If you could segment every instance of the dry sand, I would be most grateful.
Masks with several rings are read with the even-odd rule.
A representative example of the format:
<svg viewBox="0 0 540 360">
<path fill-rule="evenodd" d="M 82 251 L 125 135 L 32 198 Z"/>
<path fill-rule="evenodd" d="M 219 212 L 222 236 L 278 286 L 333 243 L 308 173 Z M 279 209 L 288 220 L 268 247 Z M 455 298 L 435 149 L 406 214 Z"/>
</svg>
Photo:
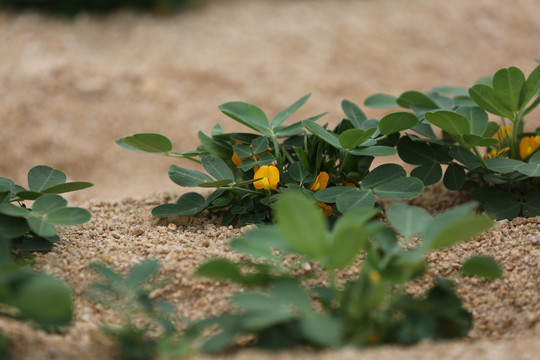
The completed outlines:
<svg viewBox="0 0 540 360">
<path fill-rule="evenodd" d="M 235 100 L 253 102 L 272 116 L 307 92 L 315 94 L 294 119 L 330 111 L 325 120 L 335 124 L 341 117 L 340 102 L 345 98 L 360 104 L 368 95 L 378 92 L 395 94 L 412 89 L 424 91 L 439 85 L 468 86 L 478 78 L 510 65 L 518 66 L 529 74 L 539 57 L 540 3 L 536 0 L 495 1 L 387 0 L 334 0 L 256 1 L 214 0 L 199 8 L 167 18 L 121 13 L 105 17 L 81 16 L 72 21 L 31 14 L 0 13 L 0 174 L 23 184 L 29 167 L 43 163 L 64 170 L 72 180 L 93 181 L 97 186 L 70 196 L 75 203 L 90 209 L 94 219 L 81 227 L 60 229 L 62 240 L 54 251 L 36 258 L 36 268 L 68 280 L 77 295 L 77 318 L 68 335 L 50 335 L 16 322 L 0 318 L 0 326 L 12 338 L 17 359 L 109 359 L 115 354 L 113 345 L 95 330 L 98 322 L 119 320 L 112 313 L 92 305 L 80 294 L 93 277 L 87 263 L 100 259 L 121 271 L 146 258 L 158 258 L 164 266 L 161 275 L 176 279 L 161 295 L 175 302 L 180 314 L 195 318 L 222 312 L 235 287 L 192 277 L 191 272 L 202 260 L 216 256 L 234 257 L 225 244 L 243 230 L 219 227 L 219 219 L 207 216 L 159 222 L 149 214 L 152 207 L 184 192 L 166 177 L 169 164 L 191 165 L 170 159 L 130 152 L 115 145 L 113 140 L 138 132 L 160 132 L 171 138 L 178 152 L 196 148 L 198 130 L 208 131 L 219 121 L 228 131 L 241 129 L 216 109 L 218 104 Z M 471 359 L 539 359 L 540 277 L 540 218 L 498 222 L 497 227 L 474 242 L 432 256 L 433 273 L 452 274 L 467 255 L 479 252 L 495 256 L 506 268 L 505 279 L 492 283 L 466 278 L 458 279 L 459 291 L 476 320 L 469 339 L 439 344 L 423 344 L 406 348 L 385 346 L 360 353 L 351 349 L 314 353 L 304 349 L 277 354 L 284 359 L 417 359 L 448 358 Z M 415 202 L 437 212 L 462 200 L 435 187 Z M 248 350 L 221 357 L 238 359 L 277 358 L 273 355 Z M 530 129 L 540 125 L 540 115 L 533 113 L 528 121 Z M 379 117 L 382 112 L 366 109 L 368 116 Z"/>
</svg>

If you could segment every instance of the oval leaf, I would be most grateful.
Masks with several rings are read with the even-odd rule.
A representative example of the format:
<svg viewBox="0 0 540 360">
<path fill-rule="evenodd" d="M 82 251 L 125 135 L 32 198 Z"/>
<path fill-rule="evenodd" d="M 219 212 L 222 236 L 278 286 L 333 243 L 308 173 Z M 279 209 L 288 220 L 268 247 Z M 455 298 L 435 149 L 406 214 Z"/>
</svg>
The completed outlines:
<svg viewBox="0 0 540 360">
<path fill-rule="evenodd" d="M 39 236 L 46 238 L 54 236 L 58 233 L 55 227 L 41 218 L 31 214 L 27 219 L 28 224 L 31 230 Z"/>
<path fill-rule="evenodd" d="M 363 111 L 355 104 L 347 100 L 343 100 L 341 104 L 342 109 L 348 119 L 350 120 L 354 127 L 358 129 L 361 128 L 362 124 L 367 118 Z"/>
<path fill-rule="evenodd" d="M 407 112 L 396 112 L 385 116 L 380 120 L 379 127 L 380 131 L 383 135 L 387 135 L 409 129 L 415 126 L 418 122 L 418 118 L 414 114 Z"/>
<path fill-rule="evenodd" d="M 486 256 L 474 256 L 467 259 L 464 263 L 461 268 L 461 272 L 467 275 L 473 276 L 477 276 L 485 278 L 489 280 L 494 280 L 503 277 L 503 270 L 501 266 L 495 260 L 490 257 Z"/>
<path fill-rule="evenodd" d="M 87 210 L 82 208 L 76 207 L 68 207 L 56 210 L 50 213 L 46 216 L 46 220 L 51 223 L 57 225 L 77 225 L 82 224 L 90 220 L 92 214 Z"/>
<path fill-rule="evenodd" d="M 169 178 L 175 183 L 181 186 L 195 187 L 202 183 L 207 182 L 211 182 L 214 180 L 207 175 L 199 171 L 195 170 L 182 168 L 174 164 L 169 167 Z"/>
<path fill-rule="evenodd" d="M 43 215 L 62 208 L 66 207 L 68 203 L 62 196 L 54 194 L 48 194 L 42 196 L 35 200 L 32 209 L 33 212 L 39 215 Z"/>
<path fill-rule="evenodd" d="M 525 84 L 525 76 L 521 70 L 515 67 L 510 67 L 506 69 L 501 69 L 494 74 L 493 79 L 493 91 L 498 100 L 507 108 L 513 111 L 517 111 L 520 107 L 520 96 L 522 88 Z"/>
<path fill-rule="evenodd" d="M 465 134 L 470 133 L 470 127 L 469 122 L 466 117 L 460 114 L 450 111 L 443 110 L 435 112 L 425 114 L 426 120 L 432 124 L 442 129 L 452 135 L 459 136 Z"/>
<path fill-rule="evenodd" d="M 258 107 L 248 103 L 242 102 L 228 102 L 217 107 L 226 115 L 248 127 L 265 135 L 271 135 L 270 130 L 270 125 L 266 114 Z"/>
<path fill-rule="evenodd" d="M 93 183 L 87 182 L 68 182 L 66 183 L 60 184 L 52 186 L 43 190 L 42 192 L 45 193 L 57 194 L 69 192 L 76 191 L 88 188 L 94 185 Z"/>
<path fill-rule="evenodd" d="M 140 133 L 129 136 L 122 139 L 123 143 L 124 143 L 136 149 L 144 152 L 153 153 L 166 153 L 172 150 L 172 144 L 170 140 L 166 137 L 162 135 L 154 133 Z"/>
<path fill-rule="evenodd" d="M 419 207 L 411 206 L 404 203 L 394 202 L 396 203 L 391 204 L 386 211 L 386 216 L 391 225 L 398 233 L 407 238 L 409 238 L 413 236 L 424 232 L 432 218 L 430 214 L 425 210 Z"/>
<path fill-rule="evenodd" d="M 328 131 L 318 124 L 313 121 L 309 120 L 304 120 L 302 123 L 305 128 L 315 135 L 334 147 L 338 149 L 343 149 L 336 135 Z"/>
<path fill-rule="evenodd" d="M 30 191 L 40 192 L 43 190 L 59 184 L 65 183 L 67 178 L 64 172 L 45 165 L 39 165 L 32 168 L 28 173 L 28 183 Z"/>
<path fill-rule="evenodd" d="M 438 182 L 442 177 L 442 169 L 440 164 L 436 162 L 428 163 L 422 165 L 415 168 L 411 171 L 410 176 L 418 178 L 423 182 L 424 186 L 432 185 Z"/>
<path fill-rule="evenodd" d="M 492 88 L 484 84 L 477 84 L 469 89 L 469 95 L 476 103 L 478 105 L 487 111 L 493 114 L 508 118 L 513 118 L 513 114 L 511 110 L 507 109 L 497 98 L 494 93 Z"/>
<path fill-rule="evenodd" d="M 464 168 L 460 165 L 456 163 L 452 162 L 447 168 L 443 180 L 443 182 L 447 189 L 452 190 L 458 190 L 462 188 L 465 182 L 466 178 L 466 174 Z"/>
<path fill-rule="evenodd" d="M 373 190 L 375 195 L 385 199 L 404 200 L 408 200 L 413 198 L 421 194 L 424 188 L 424 186 L 421 180 L 417 178 L 413 177 L 400 177 L 394 179 L 390 181 L 385 182 L 377 186 Z"/>
<path fill-rule="evenodd" d="M 225 162 L 217 156 L 213 155 L 209 155 L 201 158 L 201 162 L 205 170 L 212 176 L 217 180 L 221 180 L 228 179 L 232 181 L 234 177 L 232 172 Z"/>
<path fill-rule="evenodd" d="M 368 107 L 375 108 L 392 108 L 399 107 L 396 97 L 390 95 L 378 93 L 370 96 L 364 101 L 364 105 Z"/>
<path fill-rule="evenodd" d="M 360 145 L 370 138 L 377 129 L 373 128 L 368 130 L 358 129 L 350 129 L 345 131 L 339 135 L 339 142 L 343 148 L 347 149 L 351 149 L 356 147 Z"/>
<path fill-rule="evenodd" d="M 362 190 L 354 190 L 353 192 L 349 192 L 343 193 L 336 198 L 336 206 L 339 211 L 343 214 L 356 209 L 373 208 L 375 201 L 375 199 L 371 190 L 364 189 Z"/>
<path fill-rule="evenodd" d="M 394 164 L 383 164 L 372 170 L 368 173 L 361 183 L 361 187 L 365 189 L 372 189 L 384 183 L 392 180 L 398 178 L 406 176 L 406 171 L 400 165 Z"/>
</svg>

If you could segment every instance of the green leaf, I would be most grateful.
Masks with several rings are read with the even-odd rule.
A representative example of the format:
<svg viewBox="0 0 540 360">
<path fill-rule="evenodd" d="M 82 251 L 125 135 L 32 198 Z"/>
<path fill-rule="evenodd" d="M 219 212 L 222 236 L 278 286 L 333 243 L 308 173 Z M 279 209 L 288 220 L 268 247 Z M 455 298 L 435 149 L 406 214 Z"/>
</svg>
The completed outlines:
<svg viewBox="0 0 540 360">
<path fill-rule="evenodd" d="M 34 200 L 45 194 L 39 192 L 23 190 L 16 193 L 17 197 L 23 200 Z"/>
<path fill-rule="evenodd" d="M 337 345 L 343 336 L 342 331 L 342 322 L 336 318 L 326 317 L 314 312 L 301 318 L 300 329 L 305 337 L 315 344 L 322 347 L 329 347 Z"/>
<path fill-rule="evenodd" d="M 373 190 L 375 195 L 385 199 L 404 200 L 408 200 L 413 198 L 421 194 L 424 188 L 423 182 L 419 179 L 415 177 L 400 177 L 383 183 L 377 186 Z"/>
<path fill-rule="evenodd" d="M 217 156 L 222 159 L 229 159 L 232 155 L 231 147 L 224 142 L 216 139 L 212 136 L 210 136 L 203 132 L 199 131 L 197 136 L 203 148 L 208 152 L 213 155 Z"/>
<path fill-rule="evenodd" d="M 204 263 L 197 268 L 195 272 L 195 276 L 207 277 L 218 280 L 225 281 L 241 282 L 243 277 L 238 266 L 225 259 L 219 258 L 215 258 L 217 259 L 212 259 Z"/>
<path fill-rule="evenodd" d="M 434 92 L 451 95 L 463 97 L 463 96 L 467 96 L 468 98 L 468 91 L 466 88 L 454 86 L 443 86 L 441 87 L 437 87 L 432 90 L 432 92 Z"/>
<path fill-rule="evenodd" d="M 538 92 L 540 88 L 540 66 L 537 66 L 531 73 L 527 79 L 525 84 L 525 88 L 522 91 L 522 96 L 520 104 L 520 108 L 525 107 L 528 103 Z"/>
<path fill-rule="evenodd" d="M 285 322 L 293 318 L 292 312 L 289 308 L 277 301 L 273 298 L 261 293 L 236 293 L 231 300 L 232 304 L 241 308 L 246 311 L 242 322 L 245 329 L 249 331 L 258 331 L 273 325 Z"/>
<path fill-rule="evenodd" d="M 270 125 L 266 114 L 259 108 L 253 105 L 243 102 L 228 102 L 218 107 L 220 111 L 221 111 L 226 115 L 248 127 L 263 134 L 270 136 Z"/>
<path fill-rule="evenodd" d="M 501 266 L 493 259 L 491 257 L 479 255 L 480 256 L 473 256 L 467 259 L 463 264 L 461 268 L 461 272 L 467 275 L 474 276 L 479 276 L 491 280 L 502 278 L 503 274 L 503 270 Z"/>
<path fill-rule="evenodd" d="M 485 138 L 481 136 L 473 134 L 464 134 L 463 137 L 466 143 L 472 146 L 486 146 L 484 147 L 496 145 L 500 142 L 496 139 L 492 138 Z"/>
<path fill-rule="evenodd" d="M 477 106 L 462 106 L 457 109 L 456 112 L 464 116 L 469 121 L 471 133 L 476 135 L 483 136 L 487 128 L 489 120 L 488 116 L 485 110 Z"/>
<path fill-rule="evenodd" d="M 253 256 L 271 259 L 275 258 L 274 251 L 275 249 L 286 250 L 291 250 L 287 242 L 284 238 L 283 235 L 276 226 L 263 226 L 247 232 L 242 237 L 233 239 L 229 244 L 232 249 L 245 254 Z"/>
<path fill-rule="evenodd" d="M 65 183 L 67 178 L 64 172 L 45 165 L 39 165 L 30 169 L 28 173 L 28 180 L 29 190 L 39 192 L 43 190 L 59 184 Z"/>
<path fill-rule="evenodd" d="M 156 206 L 152 210 L 152 216 L 162 218 L 174 216 L 183 215 L 183 209 L 177 204 L 164 204 Z"/>
<path fill-rule="evenodd" d="M 14 185 L 13 181 L 12 181 L 9 179 L 4 177 L 0 177 L 0 193 L 5 192 L 11 192 Z"/>
<path fill-rule="evenodd" d="M 40 197 L 36 199 L 32 207 L 33 212 L 39 215 L 44 215 L 59 209 L 67 207 L 68 202 L 62 196 L 54 194 L 48 194 Z"/>
<path fill-rule="evenodd" d="M 123 279 L 113 270 L 105 265 L 98 263 L 92 263 L 89 265 L 91 269 L 104 278 L 109 282 L 115 284 L 123 284 Z"/>
<path fill-rule="evenodd" d="M 307 199 L 304 195 L 297 193 L 286 194 L 277 201 L 275 216 L 277 220 L 277 225 L 292 248 L 302 254 L 313 258 L 316 260 L 324 259 L 328 245 L 327 240 L 327 224 L 323 216 L 312 202 Z"/>
<path fill-rule="evenodd" d="M 356 147 L 360 145 L 370 138 L 374 134 L 377 129 L 373 128 L 368 130 L 358 129 L 350 129 L 345 131 L 339 135 L 339 142 L 343 148 L 347 149 L 351 149 Z"/>
<path fill-rule="evenodd" d="M 198 193 L 191 192 L 182 195 L 178 200 L 176 204 L 163 204 L 156 207 L 152 209 L 152 214 L 153 216 L 162 218 L 167 217 L 182 215 L 192 216 L 198 213 L 206 208 L 208 204 L 204 197 Z"/>
<path fill-rule="evenodd" d="M 328 203 L 335 203 L 339 195 L 350 192 L 357 191 L 355 188 L 343 186 L 331 186 L 333 187 L 328 187 L 324 189 L 318 190 L 314 195 L 317 200 L 321 202 Z"/>
<path fill-rule="evenodd" d="M 267 137 L 257 137 L 259 138 L 255 138 L 252 142 L 253 152 L 255 154 L 260 154 L 266 151 L 268 151 L 269 146 L 269 142 Z"/>
<path fill-rule="evenodd" d="M 404 203 L 395 202 L 390 205 L 386 211 L 386 216 L 391 225 L 398 233 L 407 238 L 423 233 L 432 219 L 431 215 L 425 210 L 419 207 L 411 206 Z"/>
<path fill-rule="evenodd" d="M 399 157 L 405 162 L 409 164 L 418 165 L 430 165 L 436 161 L 436 157 L 434 152 L 431 147 L 427 144 L 422 142 L 414 141 L 407 136 L 403 136 L 399 141 L 397 145 L 397 149 Z"/>
<path fill-rule="evenodd" d="M 224 161 L 220 158 L 214 155 L 209 155 L 201 158 L 201 163 L 206 171 L 217 180 L 223 180 L 228 179 L 232 181 L 234 177 L 233 173 Z"/>
<path fill-rule="evenodd" d="M 151 259 L 138 264 L 131 269 L 128 273 L 125 280 L 126 285 L 130 286 L 135 288 L 151 278 L 156 275 L 159 270 L 160 266 L 159 261 Z"/>
<path fill-rule="evenodd" d="M 397 107 L 399 106 L 396 100 L 397 100 L 396 97 L 390 95 L 378 93 L 370 96 L 364 101 L 364 105 L 368 107 L 375 108 L 392 108 Z"/>
<path fill-rule="evenodd" d="M 304 105 L 311 96 L 311 93 L 304 96 L 298 100 L 293 104 L 283 110 L 272 119 L 271 124 L 272 129 L 276 129 L 279 126 L 291 115 L 295 112 L 303 105 Z"/>
<path fill-rule="evenodd" d="M 309 120 L 305 120 L 302 122 L 304 127 L 316 136 L 320 138 L 329 144 L 338 149 L 343 149 L 336 135 L 328 131 L 318 124 L 313 121 Z"/>
<path fill-rule="evenodd" d="M 343 100 L 341 104 L 342 109 L 346 116 L 351 122 L 356 129 L 361 128 L 362 124 L 367 118 L 363 111 L 355 104 L 348 100 Z"/>
<path fill-rule="evenodd" d="M 540 190 L 535 190 L 528 193 L 524 196 L 523 206 L 522 213 L 523 211 L 523 216 L 527 217 L 531 217 L 540 216 Z"/>
<path fill-rule="evenodd" d="M 350 154 L 358 156 L 391 156 L 396 154 L 396 150 L 394 148 L 387 146 L 378 146 L 372 145 L 374 146 L 370 146 L 358 148 L 350 150 Z"/>
<path fill-rule="evenodd" d="M 492 88 L 486 85 L 482 84 L 477 84 L 469 89 L 469 95 L 476 103 L 478 105 L 490 113 L 511 119 L 514 117 L 512 111 L 507 108 L 497 99 Z"/>
<path fill-rule="evenodd" d="M 93 183 L 87 182 L 69 182 L 65 183 L 52 186 L 43 190 L 42 189 L 42 193 L 51 194 L 57 194 L 75 191 L 82 190 L 90 187 L 94 185 Z"/>
<path fill-rule="evenodd" d="M 449 150 L 449 154 L 456 160 L 462 164 L 470 170 L 472 170 L 483 167 L 482 162 L 472 153 L 468 150 L 461 146 L 454 146 Z"/>
<path fill-rule="evenodd" d="M 397 103 L 402 107 L 406 108 L 410 108 L 413 106 L 420 106 L 425 108 L 434 109 L 440 108 L 431 98 L 424 94 L 420 92 L 416 91 L 408 91 L 401 94 L 399 98 L 397 99 Z"/>
<path fill-rule="evenodd" d="M 356 190 L 351 187 L 352 191 L 341 193 L 336 199 L 336 206 L 339 211 L 343 214 L 353 210 L 367 208 L 373 208 L 375 201 L 373 194 L 371 190 L 363 189 Z"/>
<path fill-rule="evenodd" d="M 499 124 L 493 121 L 489 121 L 486 129 L 485 132 L 481 135 L 485 138 L 490 138 L 494 136 L 497 132 L 499 128 Z"/>
<path fill-rule="evenodd" d="M 488 200 L 482 203 L 485 210 L 488 214 L 498 220 L 505 219 L 513 219 L 519 216 L 522 210 L 522 205 L 519 199 L 506 197 L 501 198 L 497 198 Z"/>
<path fill-rule="evenodd" d="M 383 135 L 387 135 L 409 129 L 416 125 L 418 122 L 418 118 L 414 114 L 407 112 L 396 112 L 385 116 L 380 120 L 379 127 L 380 131 Z"/>
<path fill-rule="evenodd" d="M 530 177 L 540 177 L 540 162 L 530 162 L 521 165 L 516 168 L 516 172 L 517 171 Z"/>
<path fill-rule="evenodd" d="M 410 176 L 418 178 L 423 182 L 424 186 L 432 185 L 438 182 L 442 177 L 442 169 L 440 164 L 436 162 L 428 163 L 419 166 L 415 168 L 411 171 Z"/>
<path fill-rule="evenodd" d="M 527 164 L 522 161 L 513 159 L 499 158 L 494 158 L 484 161 L 489 169 L 496 172 L 509 173 L 517 170 L 517 168 L 525 164 Z"/>
<path fill-rule="evenodd" d="M 466 178 L 466 174 L 464 168 L 460 165 L 456 163 L 452 162 L 447 168 L 443 180 L 443 182 L 446 188 L 450 190 L 460 190 L 463 186 L 465 182 Z"/>
<path fill-rule="evenodd" d="M 521 70 L 515 67 L 510 67 L 506 69 L 501 69 L 494 74 L 493 81 L 493 92 L 497 99 L 509 110 L 516 111 L 520 108 L 520 96 L 522 88 L 525 84 L 525 76 Z"/>
<path fill-rule="evenodd" d="M 87 222 L 91 219 L 91 213 L 87 210 L 82 208 L 76 207 L 66 207 L 51 212 L 46 216 L 46 220 L 51 223 L 57 225 L 65 225 L 63 226 L 72 225 L 78 225 Z"/>
<path fill-rule="evenodd" d="M 200 183 L 198 186 L 200 187 L 207 188 L 220 188 L 224 186 L 229 185 L 232 181 L 232 179 L 226 179 L 222 180 L 218 180 L 209 182 Z"/>
<path fill-rule="evenodd" d="M 173 164 L 170 166 L 168 174 L 170 179 L 175 183 L 181 186 L 195 187 L 204 182 L 210 182 L 214 180 L 207 175 L 201 172 L 196 170 L 186 169 Z"/>
<path fill-rule="evenodd" d="M 469 122 L 466 117 L 462 115 L 451 111 L 441 110 L 439 111 L 425 114 L 426 120 L 432 124 L 442 129 L 450 134 L 457 136 L 465 134 L 470 133 L 470 127 Z"/>
<path fill-rule="evenodd" d="M 288 137 L 300 134 L 302 132 L 303 128 L 302 122 L 300 121 L 285 127 L 280 127 L 276 132 L 277 137 Z"/>
<path fill-rule="evenodd" d="M 339 269 L 348 266 L 359 254 L 360 250 L 366 249 L 369 241 L 368 236 L 369 234 L 365 225 L 367 221 L 377 214 L 378 210 L 373 209 L 372 206 L 368 210 L 367 208 L 352 210 L 339 218 L 334 227 L 332 235 L 332 242 L 328 252 L 328 261 L 327 266 L 331 269 Z"/>
<path fill-rule="evenodd" d="M 21 217 L 16 217 L 8 216 L 0 213 L 0 231 L 1 237 L 5 238 L 10 239 L 16 238 L 26 234 L 29 230 L 29 228 L 26 219 Z"/>
<path fill-rule="evenodd" d="M 31 214 L 27 219 L 27 222 L 31 230 L 41 237 L 48 238 L 56 235 L 57 231 L 55 227 L 41 218 Z"/>
<path fill-rule="evenodd" d="M 248 145 L 244 144 L 241 144 L 237 145 L 233 145 L 232 147 L 233 149 L 235 154 L 240 158 L 247 158 L 253 155 L 252 150 L 252 148 Z"/>
<path fill-rule="evenodd" d="M 172 150 L 172 144 L 170 140 L 166 137 L 162 135 L 154 133 L 140 133 L 120 139 L 124 143 L 134 148 L 144 152 L 153 153 L 166 153 Z"/>
<path fill-rule="evenodd" d="M 51 276 L 43 275 L 35 275 L 23 283 L 21 287 L 17 292 L 14 302 L 16 306 L 20 311 L 20 316 L 25 319 L 34 321 L 42 326 L 66 326 L 70 324 L 73 316 L 73 301 L 72 292 L 66 284 L 59 280 Z"/>
<path fill-rule="evenodd" d="M 294 180 L 299 183 L 302 183 L 307 177 L 309 173 L 308 172 L 304 165 L 299 161 L 290 164 L 288 168 L 288 173 L 291 177 Z"/>
<path fill-rule="evenodd" d="M 30 214 L 30 210 L 27 209 L 13 204 L 7 203 L 4 203 L 0 204 L 0 214 L 3 214 L 9 216 L 15 217 L 19 217 L 23 218 L 28 216 Z"/>
<path fill-rule="evenodd" d="M 361 187 L 365 189 L 373 189 L 382 184 L 390 181 L 394 179 L 399 178 L 406 176 L 406 172 L 400 165 L 394 164 L 383 164 L 372 170 L 368 173 L 361 183 Z"/>
</svg>

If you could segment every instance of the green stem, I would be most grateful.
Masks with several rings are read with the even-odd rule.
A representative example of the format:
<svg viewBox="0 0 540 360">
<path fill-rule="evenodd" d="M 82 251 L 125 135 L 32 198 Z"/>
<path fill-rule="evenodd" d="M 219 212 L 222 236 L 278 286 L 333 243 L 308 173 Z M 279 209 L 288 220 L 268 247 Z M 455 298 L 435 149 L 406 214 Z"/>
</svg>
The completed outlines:
<svg viewBox="0 0 540 360">
<path fill-rule="evenodd" d="M 514 120 L 512 120 L 513 124 L 512 129 L 512 139 L 511 154 L 511 158 L 520 160 L 519 150 L 519 146 L 517 137 L 518 133 L 518 129 L 520 120 L 520 118 L 516 115 Z"/>
<path fill-rule="evenodd" d="M 477 146 L 473 146 L 471 147 L 473 151 L 477 157 L 481 162 L 483 166 L 487 169 L 488 169 L 487 165 L 483 157 L 480 153 L 476 147 Z"/>
<path fill-rule="evenodd" d="M 275 155 L 277 163 L 277 167 L 279 172 L 279 180 L 281 183 L 283 176 L 283 160 L 281 156 L 279 145 L 276 134 L 274 132 L 272 128 L 271 132 L 271 136 L 274 147 Z"/>
</svg>

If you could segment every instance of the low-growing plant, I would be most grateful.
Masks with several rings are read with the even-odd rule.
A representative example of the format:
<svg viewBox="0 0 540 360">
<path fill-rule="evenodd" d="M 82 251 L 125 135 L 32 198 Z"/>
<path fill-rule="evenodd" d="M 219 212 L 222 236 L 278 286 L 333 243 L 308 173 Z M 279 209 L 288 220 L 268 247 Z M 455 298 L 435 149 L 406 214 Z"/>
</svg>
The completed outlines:
<svg viewBox="0 0 540 360">
<path fill-rule="evenodd" d="M 398 97 L 382 94 L 376 94 L 366 99 L 365 105 L 382 108 L 401 107 L 411 110 L 415 113 L 400 112 L 389 115 L 401 114 L 416 117 L 419 121 L 412 127 L 401 121 L 401 130 L 411 129 L 416 133 L 408 133 L 401 137 L 397 145 L 398 154 L 403 161 L 416 166 L 410 174 L 421 179 L 426 186 L 442 180 L 447 189 L 454 190 L 473 190 L 473 198 L 481 202 L 486 211 L 498 219 L 522 216 L 540 216 L 540 127 L 533 131 L 524 131 L 525 118 L 540 104 L 540 65 L 531 72 L 527 79 L 521 70 L 515 67 L 501 69 L 493 75 L 483 79 L 468 89 L 457 87 L 440 87 L 426 93 L 415 91 L 406 91 Z M 500 117 L 500 122 L 490 121 L 488 113 Z M 442 138 L 437 135 L 433 128 L 442 129 Z M 444 177 L 442 164 L 445 168 Z"/>
<path fill-rule="evenodd" d="M 110 268 L 104 265 L 95 263 L 90 266 L 102 277 L 102 281 L 91 284 L 87 291 L 89 298 L 115 311 L 122 318 L 122 324 L 119 328 L 106 325 L 102 326 L 102 332 L 116 340 L 119 345 L 123 359 L 132 360 L 178 357 L 187 355 L 190 351 L 190 346 L 186 339 L 187 335 L 183 337 L 179 336 L 174 320 L 175 306 L 161 299 L 150 296 L 152 292 L 164 286 L 167 282 L 151 282 L 159 270 L 159 263 L 155 260 L 147 260 L 135 266 L 123 277 Z"/>
<path fill-rule="evenodd" d="M 38 165 L 28 171 L 28 189 L 16 184 L 8 178 L 0 177 L 0 243 L 2 255 L 11 253 L 20 254 L 29 254 L 34 251 L 49 251 L 55 242 L 59 241 L 56 226 L 78 225 L 89 221 L 91 215 L 88 210 L 77 207 L 67 207 L 68 201 L 58 194 L 84 189 L 94 185 L 88 182 L 67 182 L 66 174 L 60 170 L 44 165 Z M 25 206 L 24 201 L 33 201 L 32 208 Z"/>
<path fill-rule="evenodd" d="M 254 291 L 239 292 L 232 297 L 231 303 L 234 309 L 224 315 L 203 320 L 192 325 L 190 331 L 201 330 L 211 326 L 218 326 L 220 330 L 204 342 L 202 350 L 208 352 L 219 352 L 234 347 L 240 334 L 253 336 L 252 344 L 260 348 L 275 349 L 307 344 L 317 347 L 335 347 L 345 345 L 363 346 L 385 343 L 411 344 L 424 339 L 445 339 L 465 336 L 472 327 L 472 316 L 463 306 L 450 279 L 437 278 L 434 285 L 424 295 L 414 296 L 407 294 L 407 285 L 426 274 L 427 266 L 425 259 L 429 252 L 469 240 L 492 226 L 493 220 L 486 216 L 469 213 L 477 204 L 469 203 L 433 217 L 423 209 L 396 202 L 387 209 L 387 218 L 393 229 L 388 228 L 380 220 L 371 220 L 377 211 L 371 208 L 356 209 L 345 214 L 336 221 L 332 230 L 314 202 L 299 192 L 285 195 L 278 200 L 275 207 L 276 225 L 263 226 L 250 231 L 240 238 L 233 239 L 229 245 L 232 249 L 253 257 L 253 261 L 235 262 L 220 258 L 210 260 L 199 267 L 196 274 L 219 280 L 236 282 Z M 292 253 L 321 270 L 326 282 L 312 287 L 305 285 L 305 276 L 284 266 L 282 259 Z M 503 271 L 492 258 L 475 255 L 464 262 L 462 271 L 468 275 L 478 275 L 491 279 L 499 278 Z M 338 282 L 336 272 L 352 265 L 358 266 L 358 276 Z M 407 250 L 398 241 L 397 233 L 408 242 L 413 237 L 419 237 L 422 243 Z"/>
<path fill-rule="evenodd" d="M 161 134 L 143 133 L 125 137 L 117 141 L 119 145 L 132 150 L 191 160 L 201 164 L 208 174 L 203 172 L 171 165 L 169 171 L 170 180 L 181 186 L 211 188 L 217 189 L 206 199 L 198 193 L 192 192 L 182 195 L 175 204 L 163 204 L 153 209 L 153 215 L 159 217 L 196 214 L 205 209 L 213 210 L 226 208 L 224 224 L 243 225 L 249 223 L 262 223 L 271 221 L 271 206 L 282 193 L 299 189 L 316 201 L 326 215 L 336 218 L 340 215 L 358 208 L 375 206 L 375 194 L 381 198 L 398 200 L 411 199 L 423 191 L 422 181 L 415 177 L 407 177 L 404 169 L 398 164 L 384 164 L 370 171 L 374 157 L 394 155 L 402 124 L 397 125 L 385 119 L 379 121 L 367 118 L 358 106 L 345 99 L 341 104 L 346 117 L 331 131 L 315 122 L 326 114 L 321 114 L 286 126 L 282 124 L 309 99 L 310 93 L 279 113 L 270 121 L 262 110 L 255 106 L 244 102 L 232 102 L 221 105 L 219 109 L 226 115 L 257 133 L 226 133 L 218 123 L 209 135 L 201 131 L 197 134 L 201 144 L 196 151 L 180 153 L 172 152 L 172 142 Z M 419 122 L 413 114 L 398 114 L 393 119 L 409 124 Z"/>
</svg>

